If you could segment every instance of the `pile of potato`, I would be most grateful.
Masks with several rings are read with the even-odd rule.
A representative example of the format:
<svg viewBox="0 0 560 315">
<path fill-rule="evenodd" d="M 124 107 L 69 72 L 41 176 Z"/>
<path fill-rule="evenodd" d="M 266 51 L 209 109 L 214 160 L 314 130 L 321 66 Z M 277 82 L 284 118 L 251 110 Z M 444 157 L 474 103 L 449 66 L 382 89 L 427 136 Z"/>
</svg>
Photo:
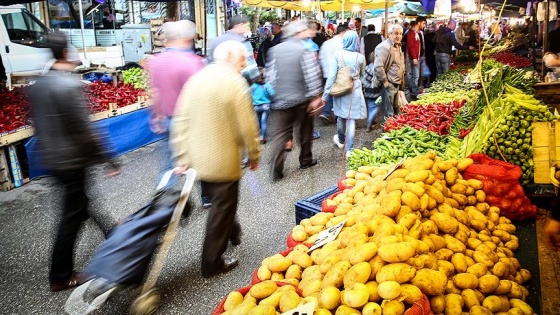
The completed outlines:
<svg viewBox="0 0 560 315">
<path fill-rule="evenodd" d="M 335 213 L 319 213 L 293 228 L 291 237 L 300 242 L 313 243 L 320 232 L 343 221 L 345 225 L 336 240 L 310 253 L 306 245 L 299 245 L 285 257 L 279 254 L 264 259 L 258 271 L 260 281 L 277 281 L 293 284 L 301 290 L 303 297 L 300 303 L 317 301 L 315 314 L 401 314 L 425 294 L 429 297 L 433 314 L 471 314 L 530 315 L 534 312 L 524 301 L 529 291 L 521 285 L 531 278 L 530 271 L 521 268 L 513 253 L 519 245 L 514 226 L 509 219 L 500 216 L 500 209 L 486 204 L 481 180 L 464 180 L 460 173 L 474 162 L 469 158 L 444 161 L 431 152 L 425 155 L 406 160 L 402 166 L 385 179 L 389 167 L 362 167 L 357 171 L 348 171 L 345 183 L 354 187 L 346 190 L 328 202 L 337 206 Z M 280 305 L 276 303 L 275 310 L 282 312 Z"/>
</svg>

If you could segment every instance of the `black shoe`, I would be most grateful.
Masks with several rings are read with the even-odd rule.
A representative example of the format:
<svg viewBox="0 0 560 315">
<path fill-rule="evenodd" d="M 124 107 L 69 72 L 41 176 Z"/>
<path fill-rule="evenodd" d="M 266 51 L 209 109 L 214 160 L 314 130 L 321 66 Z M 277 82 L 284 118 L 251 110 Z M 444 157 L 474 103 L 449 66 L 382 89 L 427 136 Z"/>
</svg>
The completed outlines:
<svg viewBox="0 0 560 315">
<path fill-rule="evenodd" d="M 314 166 L 318 164 L 317 159 L 312 159 L 309 163 L 300 165 L 300 169 L 306 169 Z"/>
<path fill-rule="evenodd" d="M 283 173 L 275 172 L 273 172 L 272 177 L 273 181 L 278 181 L 284 178 L 284 177 Z"/>
<path fill-rule="evenodd" d="M 213 276 L 217 275 L 221 273 L 225 273 L 235 268 L 238 264 L 238 260 L 234 258 L 224 258 L 223 260 L 222 267 L 216 271 L 210 274 L 203 274 L 202 276 L 205 278 L 209 278 Z"/>
</svg>

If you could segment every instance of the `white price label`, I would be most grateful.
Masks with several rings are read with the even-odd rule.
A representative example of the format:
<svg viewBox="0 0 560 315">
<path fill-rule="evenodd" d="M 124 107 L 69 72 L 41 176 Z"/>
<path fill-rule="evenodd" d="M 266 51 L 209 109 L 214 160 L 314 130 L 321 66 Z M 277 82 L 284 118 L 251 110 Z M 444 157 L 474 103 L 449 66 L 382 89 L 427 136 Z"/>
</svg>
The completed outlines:
<svg viewBox="0 0 560 315">
<path fill-rule="evenodd" d="M 403 164 L 406 159 L 406 156 L 403 158 L 396 164 L 390 169 L 383 179 L 384 180 L 385 180 L 397 169 Z"/>
<path fill-rule="evenodd" d="M 313 315 L 314 313 L 315 306 L 316 302 L 315 301 L 311 301 L 311 302 L 301 305 L 294 309 L 284 313 L 281 315 Z"/>
<path fill-rule="evenodd" d="M 331 227 L 319 233 L 317 240 L 315 242 L 308 252 L 310 252 L 330 242 L 335 240 L 340 232 L 346 221 L 346 219 L 338 224 Z"/>
</svg>

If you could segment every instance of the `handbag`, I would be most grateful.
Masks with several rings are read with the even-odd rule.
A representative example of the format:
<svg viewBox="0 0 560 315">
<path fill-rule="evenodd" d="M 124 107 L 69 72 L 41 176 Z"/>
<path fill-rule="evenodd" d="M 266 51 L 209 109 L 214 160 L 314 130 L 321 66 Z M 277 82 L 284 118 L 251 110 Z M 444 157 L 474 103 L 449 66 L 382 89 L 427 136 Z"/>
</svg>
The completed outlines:
<svg viewBox="0 0 560 315">
<path fill-rule="evenodd" d="M 397 104 L 399 108 L 407 105 L 408 103 L 407 99 L 406 98 L 405 92 L 399 90 L 397 96 Z"/>
<path fill-rule="evenodd" d="M 345 65 L 342 53 L 341 55 L 342 59 L 342 63 L 337 72 L 335 81 L 332 86 L 329 94 L 336 97 L 343 96 L 350 93 L 352 91 L 354 84 L 354 80 L 351 75 L 351 68 Z"/>
</svg>

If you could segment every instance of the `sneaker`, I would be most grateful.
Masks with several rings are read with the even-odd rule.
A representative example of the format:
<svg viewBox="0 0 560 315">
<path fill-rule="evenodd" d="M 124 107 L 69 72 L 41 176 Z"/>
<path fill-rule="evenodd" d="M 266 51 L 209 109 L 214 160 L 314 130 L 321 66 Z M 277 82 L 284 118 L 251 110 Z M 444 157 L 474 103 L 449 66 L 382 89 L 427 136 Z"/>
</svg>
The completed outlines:
<svg viewBox="0 0 560 315">
<path fill-rule="evenodd" d="M 317 129 L 316 131 L 314 131 L 312 136 L 312 140 L 315 140 L 320 138 L 320 133 Z"/>
<path fill-rule="evenodd" d="M 203 209 L 207 209 L 211 208 L 212 204 L 212 203 L 209 197 L 204 196 L 200 198 L 202 199 L 201 200 Z"/>
<path fill-rule="evenodd" d="M 340 143 L 339 139 L 337 134 L 336 133 L 333 137 L 333 141 L 338 147 L 338 148 L 342 149 L 344 146 L 344 144 Z"/>
</svg>

